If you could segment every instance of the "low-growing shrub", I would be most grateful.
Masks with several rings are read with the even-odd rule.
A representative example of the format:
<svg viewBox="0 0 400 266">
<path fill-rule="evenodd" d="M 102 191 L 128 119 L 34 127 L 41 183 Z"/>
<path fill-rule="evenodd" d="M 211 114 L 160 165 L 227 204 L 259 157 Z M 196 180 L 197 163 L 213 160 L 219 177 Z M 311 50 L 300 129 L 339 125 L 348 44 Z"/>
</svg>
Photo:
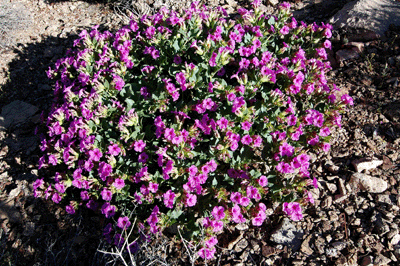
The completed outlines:
<svg viewBox="0 0 400 266">
<path fill-rule="evenodd" d="M 134 20 L 114 34 L 107 32 L 100 33 L 95 26 L 90 32 L 83 31 L 75 42 L 76 49 L 69 51 L 67 57 L 58 61 L 47 73 L 49 78 L 55 80 L 54 103 L 46 122 L 41 148 L 44 154 L 39 161 L 39 169 L 44 167 L 54 174 L 51 180 L 38 179 L 34 184 L 35 195 L 66 205 L 66 211 L 71 214 L 82 205 L 103 214 L 112 221 L 105 229 L 104 236 L 117 245 L 128 242 L 130 251 L 134 251 L 145 238 L 139 238 L 133 242 L 122 237 L 121 232 L 130 228 L 134 218 L 137 225 L 135 232 L 143 231 L 156 234 L 173 225 L 178 225 L 184 238 L 200 246 L 198 256 L 210 260 L 216 252 L 217 236 L 228 223 L 249 223 L 254 226 L 261 226 L 265 220 L 267 207 L 277 202 L 283 205 L 278 210 L 295 220 L 302 220 L 302 207 L 314 201 L 307 188 L 318 182 L 309 172 L 310 158 L 307 151 L 328 151 L 331 128 L 342 125 L 340 113 L 353 101 L 347 94 L 336 100 L 335 93 L 339 88 L 327 81 L 326 74 L 330 69 L 326 49 L 330 49 L 331 26 L 299 23 L 291 16 L 289 3 L 283 3 L 277 16 L 265 15 L 258 7 L 260 1 L 253 1 L 253 10 L 239 9 L 240 18 L 230 20 L 223 9 L 211 10 L 195 3 L 182 15 L 163 8 L 153 16 L 143 16 L 138 22 Z"/>
</svg>

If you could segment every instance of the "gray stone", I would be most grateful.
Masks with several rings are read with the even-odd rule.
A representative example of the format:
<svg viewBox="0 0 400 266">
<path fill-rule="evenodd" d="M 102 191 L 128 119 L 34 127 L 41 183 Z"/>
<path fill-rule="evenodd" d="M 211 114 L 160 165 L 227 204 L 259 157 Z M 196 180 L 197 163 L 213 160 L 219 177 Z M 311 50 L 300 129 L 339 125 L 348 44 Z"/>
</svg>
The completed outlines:
<svg viewBox="0 0 400 266">
<path fill-rule="evenodd" d="M 0 131 L 3 127 L 3 129 L 8 129 L 12 126 L 23 123 L 25 122 L 39 110 L 37 107 L 27 103 L 17 100 L 3 107 L 2 112 L 0 116 Z"/>
<path fill-rule="evenodd" d="M 359 53 L 353 50 L 344 49 L 342 50 L 338 50 L 336 53 L 336 58 L 337 62 L 341 63 L 348 60 L 358 58 L 360 56 Z"/>
<path fill-rule="evenodd" d="M 389 264 L 391 261 L 392 260 L 386 257 L 381 254 L 379 254 L 374 260 L 374 266 L 384 266 L 389 265 Z"/>
<path fill-rule="evenodd" d="M 356 191 L 360 189 L 371 193 L 381 193 L 385 191 L 388 187 L 388 183 L 385 181 L 379 178 L 374 177 L 369 175 L 358 173 L 354 173 L 351 177 L 349 183 L 352 189 L 352 191 Z"/>
<path fill-rule="evenodd" d="M 277 230 L 272 234 L 270 240 L 276 243 L 285 245 L 292 249 L 293 251 L 297 251 L 300 247 L 302 242 L 302 238 L 304 234 L 302 230 L 295 227 L 288 218 L 284 218 L 283 222 L 281 224 Z"/>
<path fill-rule="evenodd" d="M 359 0 L 348 3 L 328 21 L 336 28 L 348 27 L 357 28 L 361 28 L 373 31 L 378 34 L 384 36 L 385 31 L 388 30 L 390 24 L 400 25 L 400 3 L 392 0 Z"/>
<path fill-rule="evenodd" d="M 374 169 L 378 166 L 384 163 L 382 162 L 384 161 L 371 158 L 362 158 L 352 161 L 353 166 L 354 166 L 356 171 L 358 172 L 362 172 L 364 170 L 369 170 Z"/>
</svg>

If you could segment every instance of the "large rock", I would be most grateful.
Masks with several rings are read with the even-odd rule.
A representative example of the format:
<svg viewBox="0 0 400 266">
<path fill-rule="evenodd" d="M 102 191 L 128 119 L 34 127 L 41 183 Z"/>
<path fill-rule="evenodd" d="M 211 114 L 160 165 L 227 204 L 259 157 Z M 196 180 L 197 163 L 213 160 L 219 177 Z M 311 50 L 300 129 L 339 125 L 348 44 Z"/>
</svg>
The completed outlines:
<svg viewBox="0 0 400 266">
<path fill-rule="evenodd" d="M 362 190 L 362 191 L 366 191 L 372 193 L 381 193 L 385 191 L 388 187 L 388 183 L 382 179 L 378 178 L 368 175 L 360 173 L 354 173 L 351 177 L 349 183 L 353 191 Z"/>
<path fill-rule="evenodd" d="M 3 129 L 8 129 L 11 127 L 25 122 L 31 117 L 39 110 L 37 107 L 27 103 L 17 100 L 3 107 L 0 117 L 0 130 Z"/>
<path fill-rule="evenodd" d="M 348 27 L 357 28 L 361 28 L 370 30 L 382 36 L 384 36 L 385 31 L 388 30 L 390 24 L 400 25 L 400 3 L 393 0 L 356 0 L 358 1 L 353 1 L 345 5 L 342 10 L 335 14 L 328 22 L 336 28 Z"/>
<path fill-rule="evenodd" d="M 304 234 L 303 230 L 299 230 L 292 224 L 288 218 L 284 218 L 283 222 L 282 223 L 278 229 L 272 234 L 270 240 L 276 243 L 285 245 L 292 249 L 294 251 L 298 251 L 302 243 L 302 239 Z"/>
</svg>

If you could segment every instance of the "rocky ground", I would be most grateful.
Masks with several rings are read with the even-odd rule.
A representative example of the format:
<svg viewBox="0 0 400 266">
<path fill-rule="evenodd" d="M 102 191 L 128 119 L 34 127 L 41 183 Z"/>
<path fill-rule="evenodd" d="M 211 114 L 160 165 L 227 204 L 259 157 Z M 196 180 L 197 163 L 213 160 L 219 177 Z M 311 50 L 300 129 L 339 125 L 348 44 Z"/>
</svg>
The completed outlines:
<svg viewBox="0 0 400 266">
<path fill-rule="evenodd" d="M 219 257 L 208 265 L 400 265 L 400 197 L 399 193 L 400 179 L 400 28 L 391 26 L 385 35 L 379 37 L 365 30 L 341 29 L 334 30 L 333 49 L 330 59 L 334 69 L 330 73 L 330 79 L 353 97 L 355 103 L 343 118 L 343 126 L 335 132 L 330 153 L 313 155 L 313 174 L 319 179 L 319 188 L 313 191 L 317 201 L 307 211 L 304 219 L 298 223 L 272 215 L 269 222 L 261 228 L 231 228 L 230 232 L 220 236 Z M 37 138 L 33 133 L 42 111 L 49 110 L 52 97 L 52 87 L 45 75 L 45 70 L 66 53 L 80 30 L 99 24 L 102 29 L 113 30 L 123 23 L 124 17 L 100 4 L 80 1 L 66 1 L 22 0 L 18 1 L 0 0 L 0 8 L 7 7 L 17 11 L 19 24 L 9 25 L 12 32 L 6 35 L 0 30 L 0 82 L 1 86 L 0 107 L 2 111 L 0 117 L 0 227 L 0 265 L 104 265 L 113 258 L 96 250 L 112 250 L 101 241 L 101 230 L 104 223 L 103 218 L 85 210 L 74 216 L 66 216 L 64 211 L 58 206 L 31 197 L 31 184 L 38 177 L 37 162 L 40 155 Z M 188 265 L 192 254 L 185 249 L 184 245 L 174 242 L 172 238 L 158 238 L 142 252 L 137 263 L 143 265 Z M 329 1 L 306 0 L 293 2 L 295 16 L 308 22 L 326 22 L 349 1 Z M 184 7 L 187 1 L 149 1 L 145 2 L 137 1 L 133 13 L 149 12 L 163 4 L 178 8 Z M 231 14 L 240 6 L 246 6 L 248 2 L 231 0 L 214 0 L 206 2 L 211 6 L 223 5 Z M 273 13 L 272 4 L 279 1 L 264 1 L 264 8 Z"/>
</svg>

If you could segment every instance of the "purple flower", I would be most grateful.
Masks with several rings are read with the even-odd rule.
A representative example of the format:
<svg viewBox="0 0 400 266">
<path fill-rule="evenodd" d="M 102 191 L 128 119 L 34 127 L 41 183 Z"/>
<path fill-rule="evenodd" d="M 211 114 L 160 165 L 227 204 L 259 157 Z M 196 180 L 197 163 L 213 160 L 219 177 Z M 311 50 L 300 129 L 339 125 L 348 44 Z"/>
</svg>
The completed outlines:
<svg viewBox="0 0 400 266">
<path fill-rule="evenodd" d="M 204 247 L 202 248 L 198 251 L 198 255 L 203 259 L 207 260 L 211 260 L 213 258 L 216 251 L 216 249 L 215 248 L 211 249 L 205 248 Z"/>
<path fill-rule="evenodd" d="M 189 194 L 189 192 L 186 196 L 186 206 L 191 207 L 195 206 L 197 202 L 197 196 L 194 194 Z"/>
<path fill-rule="evenodd" d="M 119 217 L 118 219 L 117 226 L 122 229 L 126 229 L 130 227 L 131 226 L 131 222 L 130 222 L 128 217 L 124 216 L 126 217 Z"/>
<path fill-rule="evenodd" d="M 221 220 L 225 217 L 224 208 L 223 206 L 215 206 L 213 209 L 212 213 L 211 213 L 213 216 L 217 221 Z"/>
<path fill-rule="evenodd" d="M 146 163 L 149 157 L 148 157 L 147 153 L 144 152 L 142 153 L 138 156 L 138 162 L 142 163 Z"/>
<path fill-rule="evenodd" d="M 247 121 L 242 122 L 241 125 L 242 129 L 246 131 L 249 131 L 252 125 L 252 123 L 246 120 Z"/>
<path fill-rule="evenodd" d="M 67 205 L 66 208 L 66 212 L 72 215 L 73 214 L 75 213 L 75 208 L 73 206 L 69 205 Z"/>
<path fill-rule="evenodd" d="M 101 162 L 100 161 L 98 170 L 100 178 L 104 181 L 105 181 L 107 177 L 111 174 L 112 170 L 112 166 L 110 164 L 103 162 Z"/>
<path fill-rule="evenodd" d="M 285 35 L 289 33 L 290 28 L 289 27 L 285 25 L 285 26 L 281 28 L 280 33 L 283 35 Z"/>
<path fill-rule="evenodd" d="M 86 191 L 81 191 L 80 195 L 82 200 L 85 201 L 89 200 L 89 195 L 88 191 L 84 190 Z"/>
<path fill-rule="evenodd" d="M 168 190 L 163 196 L 165 206 L 168 208 L 172 209 L 173 207 L 175 197 L 175 193 L 170 190 Z"/>
<path fill-rule="evenodd" d="M 57 204 L 61 201 L 62 198 L 61 197 L 58 193 L 54 193 L 52 197 L 52 201 Z"/>
<path fill-rule="evenodd" d="M 113 144 L 109 146 L 108 147 L 108 153 L 114 156 L 117 156 L 121 151 L 121 150 L 117 144 Z"/>
<path fill-rule="evenodd" d="M 353 100 L 353 98 L 347 94 L 343 95 L 342 94 L 341 100 L 342 100 L 344 104 L 351 105 L 355 104 L 354 103 Z"/>
<path fill-rule="evenodd" d="M 115 188 L 120 190 L 121 189 L 125 186 L 125 183 L 123 179 L 116 178 L 113 184 L 113 185 Z"/>
<path fill-rule="evenodd" d="M 216 62 L 217 53 L 213 52 L 213 53 L 210 59 L 209 58 L 209 63 L 211 67 L 215 67 L 217 65 Z"/>
<path fill-rule="evenodd" d="M 95 161 L 95 162 L 99 161 L 102 156 L 102 152 L 97 148 L 93 149 L 95 150 L 90 150 L 89 153 L 89 160 L 91 161 Z"/>
<path fill-rule="evenodd" d="M 112 193 L 111 191 L 106 189 L 105 187 L 101 192 L 102 199 L 106 201 L 111 201 L 112 197 Z"/>
<path fill-rule="evenodd" d="M 173 60 L 175 64 L 179 65 L 180 64 L 182 63 L 182 58 L 179 56 L 175 56 Z"/>
<path fill-rule="evenodd" d="M 119 91 L 124 87 L 125 83 L 123 79 L 119 76 L 115 74 L 113 76 L 113 81 L 115 84 L 115 89 Z"/>
<path fill-rule="evenodd" d="M 260 186 L 265 187 L 268 185 L 268 180 L 266 176 L 262 175 L 259 179 L 258 182 Z"/>
<path fill-rule="evenodd" d="M 302 211 L 300 204 L 297 202 L 291 202 L 289 203 L 285 202 L 282 209 L 289 217 L 291 219 L 294 221 L 298 221 L 302 219 L 303 218 Z"/>
<path fill-rule="evenodd" d="M 142 140 L 137 140 L 139 141 L 135 141 L 134 144 L 134 150 L 137 152 L 143 152 L 144 148 L 146 147 L 146 143 Z"/>
<path fill-rule="evenodd" d="M 106 218 L 110 218 L 114 216 L 116 211 L 116 207 L 115 206 L 110 204 L 110 203 L 107 202 L 103 204 L 101 210 L 102 214 L 104 214 Z"/>
<path fill-rule="evenodd" d="M 242 137 L 241 142 L 245 145 L 249 145 L 251 144 L 253 140 L 251 136 L 250 135 L 246 135 Z"/>
</svg>

